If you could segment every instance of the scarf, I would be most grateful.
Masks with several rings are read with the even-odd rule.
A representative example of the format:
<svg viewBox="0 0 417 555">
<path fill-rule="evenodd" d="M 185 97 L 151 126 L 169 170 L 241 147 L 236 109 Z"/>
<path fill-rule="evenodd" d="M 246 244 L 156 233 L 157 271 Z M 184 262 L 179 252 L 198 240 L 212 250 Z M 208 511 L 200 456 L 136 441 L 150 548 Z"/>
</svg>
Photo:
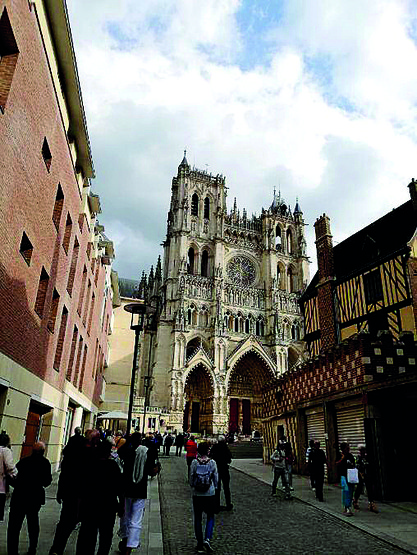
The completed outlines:
<svg viewBox="0 0 417 555">
<path fill-rule="evenodd" d="M 135 451 L 136 455 L 133 467 L 133 472 L 132 479 L 135 484 L 139 483 L 143 479 L 145 463 L 146 463 L 147 455 L 148 448 L 140 444 Z"/>
</svg>

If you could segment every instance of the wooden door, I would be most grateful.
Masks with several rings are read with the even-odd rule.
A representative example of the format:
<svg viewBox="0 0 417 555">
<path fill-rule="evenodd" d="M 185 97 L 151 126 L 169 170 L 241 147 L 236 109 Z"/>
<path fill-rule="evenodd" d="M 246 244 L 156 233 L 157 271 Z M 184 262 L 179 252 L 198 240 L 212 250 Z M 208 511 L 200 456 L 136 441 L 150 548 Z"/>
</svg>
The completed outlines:
<svg viewBox="0 0 417 555">
<path fill-rule="evenodd" d="M 33 412 L 29 412 L 26 423 L 25 434 L 25 439 L 22 448 L 21 454 L 21 458 L 28 456 L 32 453 L 32 447 L 36 442 L 38 438 L 40 428 L 41 416 L 38 414 Z"/>
</svg>

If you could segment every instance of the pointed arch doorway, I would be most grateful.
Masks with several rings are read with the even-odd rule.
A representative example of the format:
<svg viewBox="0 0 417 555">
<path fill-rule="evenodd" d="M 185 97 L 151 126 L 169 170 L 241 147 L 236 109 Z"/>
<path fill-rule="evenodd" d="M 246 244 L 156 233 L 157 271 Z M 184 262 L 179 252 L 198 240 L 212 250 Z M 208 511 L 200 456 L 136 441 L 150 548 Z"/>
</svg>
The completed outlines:
<svg viewBox="0 0 417 555">
<path fill-rule="evenodd" d="M 273 379 L 273 373 L 266 363 L 254 351 L 249 351 L 238 360 L 231 372 L 228 387 L 229 411 L 229 431 L 241 433 L 248 436 L 254 430 L 261 431 L 261 424 L 263 405 L 263 398 L 262 391 L 263 387 Z"/>
<path fill-rule="evenodd" d="M 211 377 L 208 371 L 203 364 L 198 364 L 189 374 L 186 381 L 184 392 L 185 401 L 183 427 L 184 431 L 192 433 L 209 434 L 213 434 L 213 411 L 214 389 Z"/>
</svg>

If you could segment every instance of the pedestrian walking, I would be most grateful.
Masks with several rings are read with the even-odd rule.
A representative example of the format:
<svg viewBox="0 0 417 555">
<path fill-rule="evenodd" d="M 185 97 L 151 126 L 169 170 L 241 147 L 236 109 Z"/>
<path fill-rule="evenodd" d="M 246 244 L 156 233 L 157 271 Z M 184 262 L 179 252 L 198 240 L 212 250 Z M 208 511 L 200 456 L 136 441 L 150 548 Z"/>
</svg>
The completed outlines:
<svg viewBox="0 0 417 555">
<path fill-rule="evenodd" d="M 82 489 L 82 472 L 84 469 L 84 451 L 86 448 L 86 441 L 84 437 L 82 441 L 72 438 L 80 438 L 80 434 L 75 434 L 68 442 L 66 447 L 63 450 L 63 459 L 61 463 L 56 500 L 61 506 L 60 518 L 55 530 L 54 539 L 48 555 L 62 555 L 72 532 L 80 521 L 80 509 Z"/>
<path fill-rule="evenodd" d="M 309 444 L 309 446 L 306 451 L 306 460 L 308 471 L 310 478 L 311 489 L 314 491 L 315 489 L 315 485 L 314 478 L 312 475 L 309 461 L 310 459 L 310 455 L 314 448 L 314 443 L 315 443 L 314 439 L 310 439 Z"/>
<path fill-rule="evenodd" d="M 182 449 L 184 445 L 184 435 L 180 432 L 176 437 L 175 439 L 176 455 L 177 456 L 181 456 Z"/>
<path fill-rule="evenodd" d="M 17 475 L 17 469 L 13 462 L 13 456 L 10 447 L 10 437 L 4 430 L 0 435 L 0 521 L 4 521 L 4 512 L 6 499 L 6 495 L 8 492 L 9 486 L 8 481 L 14 479 Z"/>
<path fill-rule="evenodd" d="M 189 483 L 192 488 L 195 537 L 197 541 L 197 553 L 212 553 L 211 541 L 213 533 L 216 504 L 215 496 L 215 492 L 218 485 L 218 475 L 216 462 L 208 456 L 209 446 L 207 442 L 203 442 L 198 445 L 198 453 L 197 458 L 192 461 L 190 469 Z M 205 529 L 204 540 L 203 539 L 202 525 L 203 513 L 206 513 L 206 525 Z"/>
<path fill-rule="evenodd" d="M 115 446 L 116 450 L 117 450 L 126 443 L 126 440 L 123 436 L 123 432 L 120 430 L 118 430 L 115 434 L 115 438 L 114 436 L 115 442 Z"/>
<path fill-rule="evenodd" d="M 324 452 L 320 447 L 320 442 L 315 440 L 314 444 L 314 448 L 310 452 L 309 456 L 309 460 L 310 476 L 314 480 L 316 497 L 320 502 L 324 502 L 323 495 L 323 489 L 325 473 L 325 466 L 327 465 L 327 461 L 326 456 Z"/>
<path fill-rule="evenodd" d="M 226 504 L 225 508 L 228 512 L 233 509 L 233 504 L 231 503 L 230 484 L 230 477 L 229 466 L 232 460 L 232 456 L 227 444 L 225 436 L 220 435 L 217 443 L 212 446 L 210 450 L 210 457 L 216 462 L 218 473 L 218 485 L 216 489 L 216 512 L 219 512 L 222 508 L 220 503 L 221 493 L 221 489 L 222 483 L 224 492 Z"/>
<path fill-rule="evenodd" d="M 353 516 L 352 504 L 354 489 L 354 484 L 349 482 L 347 475 L 349 469 L 355 469 L 355 460 L 353 456 L 350 452 L 350 448 L 348 443 L 344 442 L 340 444 L 340 452 L 341 450 L 340 458 L 336 461 L 336 465 L 340 481 L 342 492 L 343 513 L 347 516 Z"/>
<path fill-rule="evenodd" d="M 188 474 L 189 474 L 192 461 L 196 458 L 197 454 L 197 444 L 193 435 L 192 434 L 187 442 L 186 441 L 185 447 L 186 455 L 186 459 L 188 467 Z"/>
<path fill-rule="evenodd" d="M 360 510 L 359 500 L 366 486 L 366 490 L 368 499 L 368 509 L 372 512 L 377 513 L 379 512 L 374 499 L 374 469 L 366 450 L 366 446 L 360 444 L 359 449 L 359 455 L 356 461 L 356 468 L 358 469 L 359 481 L 355 489 L 353 505 L 355 510 Z"/>
<path fill-rule="evenodd" d="M 119 451 L 119 455 L 123 463 L 123 495 L 125 500 L 123 516 L 120 519 L 120 523 L 119 536 L 121 540 L 119 544 L 119 549 L 123 555 L 130 555 L 132 549 L 137 549 L 140 545 L 140 541 L 143 517 L 145 508 L 145 501 L 147 498 L 147 489 L 148 475 L 152 475 L 154 468 L 159 464 L 155 458 L 156 448 L 154 452 L 142 444 L 142 438 L 140 433 L 136 432 L 130 436 L 129 440 Z"/>
<path fill-rule="evenodd" d="M 286 465 L 286 458 L 285 443 L 281 439 L 278 444 L 277 449 L 273 453 L 271 457 L 271 461 L 273 465 L 273 472 L 274 476 L 272 486 L 272 495 L 276 495 L 277 486 L 279 478 L 281 478 L 285 493 L 285 499 L 291 499 L 291 495 L 290 488 L 288 481 L 288 475 Z"/>
<path fill-rule="evenodd" d="M 84 469 L 82 484 L 83 488 L 83 495 L 80 509 L 81 519 L 81 525 L 77 540 L 76 555 L 94 555 L 97 541 L 99 537 L 99 545 L 97 555 L 108 555 L 111 548 L 116 514 L 122 515 L 124 510 L 124 501 L 122 497 L 122 474 L 119 466 L 113 457 L 111 457 L 112 443 L 104 440 L 97 446 L 97 456 L 95 460 L 90 459 L 90 465 Z"/>
<path fill-rule="evenodd" d="M 18 555 L 19 549 L 19 538 L 24 519 L 26 518 L 29 538 L 29 546 L 28 555 L 36 555 L 39 533 L 39 512 L 41 508 L 45 503 L 45 488 L 52 483 L 51 465 L 48 459 L 44 457 L 45 445 L 43 442 L 38 442 L 33 445 L 32 454 L 20 460 L 16 466 L 18 473 L 13 484 L 14 489 L 11 500 L 7 536 L 7 541 L 8 555 Z"/>
<path fill-rule="evenodd" d="M 174 439 L 171 434 L 172 433 L 168 433 L 168 434 L 165 438 L 164 446 L 165 448 L 165 455 L 168 456 L 170 455 L 170 450 L 172 445 L 174 441 Z"/>
<path fill-rule="evenodd" d="M 291 445 L 289 441 L 287 440 L 285 436 L 283 436 L 282 439 L 286 455 L 285 457 L 287 474 L 288 483 L 291 491 L 293 491 L 292 471 L 292 467 L 294 463 L 294 457 Z"/>
</svg>

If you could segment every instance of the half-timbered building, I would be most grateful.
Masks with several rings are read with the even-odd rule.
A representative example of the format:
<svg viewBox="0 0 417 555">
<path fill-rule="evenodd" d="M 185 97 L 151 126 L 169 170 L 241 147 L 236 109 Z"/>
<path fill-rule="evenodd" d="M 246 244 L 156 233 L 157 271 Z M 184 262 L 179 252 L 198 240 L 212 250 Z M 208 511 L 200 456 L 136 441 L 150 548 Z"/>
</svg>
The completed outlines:
<svg viewBox="0 0 417 555">
<path fill-rule="evenodd" d="M 365 444 L 374 461 L 378 496 L 385 499 L 417 499 L 417 488 L 404 468 L 404 463 L 416 459 L 417 441 L 414 423 L 414 407 L 417 400 L 416 342 L 417 272 L 416 243 L 417 213 L 417 181 L 409 184 L 410 200 L 333 247 L 329 217 L 323 214 L 315 223 L 318 270 L 300 300 L 305 326 L 305 339 L 309 353 L 309 361 L 279 378 L 278 382 L 264 389 L 265 461 L 281 433 L 288 435 L 296 451 L 298 472 L 306 471 L 305 452 L 310 439 L 320 440 L 330 463 L 328 475 L 329 481 L 336 481 L 335 463 L 339 442 L 349 441 L 353 455 L 357 454 L 358 444 Z"/>
</svg>

